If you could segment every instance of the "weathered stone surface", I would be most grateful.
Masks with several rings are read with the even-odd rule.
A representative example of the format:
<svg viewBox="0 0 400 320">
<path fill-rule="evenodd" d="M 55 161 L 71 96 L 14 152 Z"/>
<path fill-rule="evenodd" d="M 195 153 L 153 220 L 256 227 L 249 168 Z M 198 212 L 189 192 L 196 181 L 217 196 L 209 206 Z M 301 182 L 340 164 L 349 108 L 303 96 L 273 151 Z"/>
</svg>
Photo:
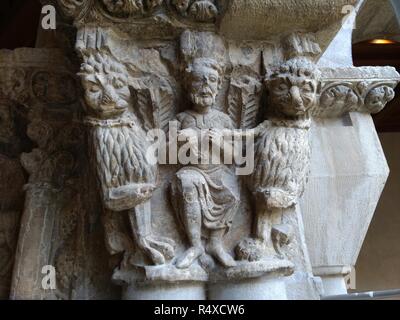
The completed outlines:
<svg viewBox="0 0 400 320">
<path fill-rule="evenodd" d="M 358 235 L 339 258 L 325 255 L 330 248 L 336 254 L 334 235 L 344 230 L 332 228 L 350 220 L 336 197 L 337 184 L 319 180 L 325 163 L 335 183 L 342 178 L 334 161 L 343 162 L 341 148 L 354 151 L 349 156 L 361 171 L 341 189 L 360 188 L 351 206 L 364 212 L 369 220 L 387 172 L 378 170 L 379 183 L 366 193 L 364 182 L 374 160 L 384 164 L 368 114 L 379 112 L 394 95 L 393 90 L 400 78 L 393 68 L 355 68 L 346 63 L 334 65 L 329 45 L 342 25 L 342 8 L 357 1 L 241 1 L 194 0 L 186 1 L 113 1 L 59 0 L 50 2 L 61 8 L 63 17 L 76 27 L 76 58 L 82 63 L 79 72 L 69 50 L 22 49 L 0 52 L 0 67 L 5 70 L 0 77 L 1 111 L 7 124 L 1 132 L 4 148 L 18 158 L 28 177 L 13 275 L 7 270 L 4 283 L 12 280 L 11 298 L 64 299 L 122 298 L 127 299 L 219 299 L 317 299 L 322 294 L 317 267 L 332 267 L 333 263 L 352 264 L 366 230 L 366 224 L 357 227 Z M 24 138 L 28 143 L 15 148 L 10 147 L 17 139 L 13 121 L 15 105 L 23 106 Z M 57 274 L 57 290 L 44 290 L 41 285 L 43 265 L 55 265 Z M 7 222 L 4 230 L 7 258 L 1 261 L 5 271 L 12 264 L 13 246 L 8 237 L 16 222 Z M 376 159 L 368 158 L 370 150 L 360 136 L 368 136 L 378 150 Z M 341 119 L 353 120 L 353 128 L 335 126 Z M 328 216 L 320 214 L 327 202 L 330 206 Z M 367 195 L 366 206 L 355 203 Z M 255 165 L 246 173 L 242 172 L 249 163 Z M 346 142 L 333 139 L 344 135 Z M 247 162 L 241 162 L 244 150 Z M 154 146 L 160 154 L 154 157 Z"/>
<path fill-rule="evenodd" d="M 93 204 L 96 200 L 96 194 L 90 191 L 80 195 L 79 190 L 90 190 L 90 174 L 86 166 L 85 153 L 84 132 L 77 121 L 80 107 L 76 77 L 73 66 L 69 63 L 61 51 L 53 49 L 18 49 L 14 51 L 2 50 L 0 54 L 0 67 L 2 71 L 2 99 L 8 100 L 9 111 L 15 114 L 15 118 L 8 118 L 10 127 L 16 126 L 7 136 L 20 145 L 18 149 L 8 151 L 15 157 L 20 157 L 15 160 L 21 171 L 16 171 L 18 167 L 8 165 L 9 160 L 2 162 L 2 172 L 13 173 L 13 182 L 4 175 L 5 190 L 0 194 L 6 198 L 3 223 L 5 244 L 15 252 L 15 263 L 13 268 L 13 254 L 7 258 L 13 274 L 9 273 L 7 281 L 12 282 L 11 291 L 6 294 L 15 299 L 62 299 L 114 297 L 108 289 L 107 262 L 97 255 L 104 255 L 104 249 L 98 241 L 99 227 L 99 217 Z M 48 264 L 56 267 L 57 290 L 42 290 L 42 268 Z M 21 194 L 16 207 L 10 202 L 15 202 L 17 193 Z M 99 274 L 98 281 L 89 280 L 94 274 Z M 86 228 L 93 230 L 90 234 L 85 233 Z M 13 238 L 18 238 L 18 245 L 14 242 Z M 25 185 L 25 175 L 29 177 Z M 22 198 L 25 190 L 25 202 Z M 11 210 L 15 210 L 13 218 Z M 18 210 L 22 211 L 21 218 Z"/>
</svg>

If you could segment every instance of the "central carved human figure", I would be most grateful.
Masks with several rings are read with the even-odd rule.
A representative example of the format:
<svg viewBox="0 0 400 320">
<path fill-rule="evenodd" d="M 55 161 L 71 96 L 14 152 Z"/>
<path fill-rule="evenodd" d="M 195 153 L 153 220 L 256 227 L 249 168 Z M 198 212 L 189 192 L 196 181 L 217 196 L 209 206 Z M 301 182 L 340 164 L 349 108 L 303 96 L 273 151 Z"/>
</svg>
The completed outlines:
<svg viewBox="0 0 400 320">
<path fill-rule="evenodd" d="M 223 245 L 223 238 L 231 225 L 239 203 L 239 188 L 237 178 L 232 168 L 223 164 L 215 164 L 215 159 L 210 156 L 198 153 L 195 157 L 210 158 L 209 163 L 205 164 L 203 160 L 196 164 L 182 167 L 176 174 L 171 186 L 172 198 L 173 205 L 183 226 L 191 247 L 177 259 L 176 267 L 182 269 L 190 267 L 195 260 L 206 253 L 213 257 L 225 267 L 235 266 L 236 262 L 226 251 Z M 229 116 L 221 111 L 216 110 L 216 98 L 222 82 L 224 49 L 223 43 L 219 38 L 209 39 L 211 34 L 185 32 L 182 37 L 181 46 L 189 51 L 183 50 L 187 62 L 185 73 L 188 93 L 192 104 L 192 108 L 177 115 L 178 125 L 178 136 L 185 138 L 196 143 L 201 139 L 208 139 L 208 143 L 217 145 L 219 151 L 229 147 L 224 144 L 223 131 L 227 129 L 234 129 L 234 125 Z M 209 129 L 207 136 L 201 136 L 201 131 Z M 207 239 L 204 247 L 202 238 Z M 198 45 L 200 41 L 203 46 Z M 192 150 L 196 150 L 195 146 Z"/>
</svg>

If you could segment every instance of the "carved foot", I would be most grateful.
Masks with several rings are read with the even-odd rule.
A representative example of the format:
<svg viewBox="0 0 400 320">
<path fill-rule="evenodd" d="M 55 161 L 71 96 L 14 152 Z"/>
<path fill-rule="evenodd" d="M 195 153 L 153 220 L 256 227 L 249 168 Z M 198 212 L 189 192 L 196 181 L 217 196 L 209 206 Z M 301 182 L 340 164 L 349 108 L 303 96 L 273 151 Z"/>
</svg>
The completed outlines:
<svg viewBox="0 0 400 320">
<path fill-rule="evenodd" d="M 207 249 L 207 253 L 214 257 L 215 258 L 225 267 L 232 267 L 236 266 L 236 261 L 227 253 L 223 247 L 221 242 L 217 242 L 219 243 L 212 243 L 208 244 Z"/>
<path fill-rule="evenodd" d="M 164 237 L 154 236 L 146 236 L 141 239 L 139 244 L 140 248 L 144 251 L 154 264 L 159 265 L 165 264 L 166 259 L 171 259 L 174 255 L 174 242 L 170 239 Z"/>
<path fill-rule="evenodd" d="M 192 247 L 185 252 L 182 257 L 179 258 L 176 264 L 176 267 L 180 269 L 185 269 L 191 266 L 195 260 L 201 256 L 204 252 L 204 248 L 202 247 L 196 246 L 198 247 Z"/>
</svg>

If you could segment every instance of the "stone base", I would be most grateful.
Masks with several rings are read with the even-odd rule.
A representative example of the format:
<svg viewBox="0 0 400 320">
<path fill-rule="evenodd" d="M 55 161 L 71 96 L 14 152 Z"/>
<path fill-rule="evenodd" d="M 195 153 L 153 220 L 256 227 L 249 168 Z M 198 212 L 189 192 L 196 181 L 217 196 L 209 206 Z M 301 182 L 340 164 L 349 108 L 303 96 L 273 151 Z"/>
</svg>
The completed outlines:
<svg viewBox="0 0 400 320">
<path fill-rule="evenodd" d="M 170 265 L 156 266 L 145 266 L 146 281 L 163 281 L 167 282 L 186 281 L 201 281 L 199 282 L 207 281 L 209 277 L 207 272 L 203 268 L 198 265 L 194 264 L 188 269 L 177 269 L 174 265 Z"/>
<path fill-rule="evenodd" d="M 322 295 L 327 296 L 342 295 L 347 294 L 347 288 L 344 277 L 352 272 L 351 266 L 322 266 L 313 268 L 313 273 L 321 278 L 323 287 L 323 291 Z"/>
<path fill-rule="evenodd" d="M 228 282 L 217 282 L 213 284 L 209 284 L 209 292 L 208 299 L 213 300 L 287 300 L 285 282 L 283 277 L 275 278 L 277 277 L 264 276 L 266 277 Z"/>
<path fill-rule="evenodd" d="M 196 283 L 179 283 L 177 284 L 161 283 L 156 284 L 146 283 L 145 285 L 133 284 L 126 286 L 123 290 L 122 299 L 127 300 L 206 300 L 205 289 L 204 284 L 198 282 Z"/>
<path fill-rule="evenodd" d="M 239 262 L 237 266 L 226 269 L 225 274 L 228 279 L 240 279 L 257 278 L 268 275 L 277 277 L 282 276 L 288 276 L 292 274 L 294 269 L 294 265 L 290 261 L 286 260 L 274 259 L 269 259 L 271 260 L 266 260 L 250 262 Z"/>
<path fill-rule="evenodd" d="M 199 265 L 195 263 L 186 269 L 178 269 L 174 264 L 170 264 L 155 266 L 151 266 L 131 267 L 127 269 L 115 269 L 113 275 L 113 281 L 119 284 L 124 285 L 132 283 L 146 284 L 150 283 L 205 282 L 209 281 L 213 282 L 231 280 L 238 280 L 268 276 L 273 277 L 288 276 L 292 274 L 295 266 L 288 260 L 272 258 L 272 259 L 251 262 L 247 261 L 238 261 L 237 267 L 223 268 L 217 265 L 212 270 L 206 270 Z"/>
</svg>

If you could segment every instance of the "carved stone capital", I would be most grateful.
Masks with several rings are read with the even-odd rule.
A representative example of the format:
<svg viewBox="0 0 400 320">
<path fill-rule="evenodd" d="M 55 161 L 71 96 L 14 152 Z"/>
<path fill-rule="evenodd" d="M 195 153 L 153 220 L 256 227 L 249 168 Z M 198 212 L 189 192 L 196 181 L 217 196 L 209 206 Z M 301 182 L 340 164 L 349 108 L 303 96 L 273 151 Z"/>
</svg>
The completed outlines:
<svg viewBox="0 0 400 320">
<path fill-rule="evenodd" d="M 101 250 L 105 262 L 107 253 L 114 272 L 107 279 L 123 287 L 123 298 L 172 297 L 188 293 L 188 297 L 204 298 L 207 289 L 211 297 L 236 298 L 244 292 L 251 298 L 253 287 L 258 293 L 278 291 L 280 299 L 302 287 L 308 297 L 317 297 L 318 293 L 307 251 L 299 203 L 307 187 L 312 159 L 310 134 L 322 118 L 335 118 L 350 112 L 377 113 L 391 100 L 400 76 L 393 68 L 318 68 L 317 63 L 341 26 L 344 18 L 343 7 L 360 3 L 355 0 L 298 1 L 264 0 L 54 0 L 63 15 L 77 30 L 75 48 L 81 64 L 79 72 L 80 86 L 76 82 L 76 66 L 69 67 L 59 51 L 40 50 L 28 60 L 29 49 L 0 53 L 1 84 L 0 101 L 5 105 L 0 111 L 4 118 L 13 118 L 7 110 L 21 104 L 27 120 L 26 134 L 30 144 L 21 157 L 21 163 L 29 175 L 25 214 L 27 227 L 33 221 L 52 221 L 66 231 L 56 240 L 60 243 L 55 251 L 46 249 L 43 255 L 66 273 L 59 280 L 63 289 L 55 295 L 70 298 L 81 267 L 79 261 L 88 251 L 75 250 L 87 222 L 101 218 L 107 245 Z M 247 176 L 239 176 L 237 172 L 247 161 L 253 166 Z M 13 127 L 6 127 L 0 134 L 0 138 L 13 136 Z M 43 228 L 43 239 L 53 239 L 52 229 Z M 25 241 L 21 246 L 28 260 L 30 250 Z M 204 142 L 206 146 L 219 148 L 215 155 L 200 144 Z M 59 215 L 46 216 L 48 207 Z M 41 249 L 40 240 L 36 240 L 35 254 Z M 80 140 L 74 136 L 73 129 L 77 129 Z"/>
<path fill-rule="evenodd" d="M 400 81 L 400 76 L 394 67 L 348 67 L 346 68 L 326 69 L 321 69 L 322 74 L 321 87 L 319 97 L 319 104 L 313 113 L 314 116 L 319 118 L 330 117 L 338 117 L 348 112 L 358 112 L 374 114 L 380 112 L 394 97 L 394 89 Z"/>
</svg>

